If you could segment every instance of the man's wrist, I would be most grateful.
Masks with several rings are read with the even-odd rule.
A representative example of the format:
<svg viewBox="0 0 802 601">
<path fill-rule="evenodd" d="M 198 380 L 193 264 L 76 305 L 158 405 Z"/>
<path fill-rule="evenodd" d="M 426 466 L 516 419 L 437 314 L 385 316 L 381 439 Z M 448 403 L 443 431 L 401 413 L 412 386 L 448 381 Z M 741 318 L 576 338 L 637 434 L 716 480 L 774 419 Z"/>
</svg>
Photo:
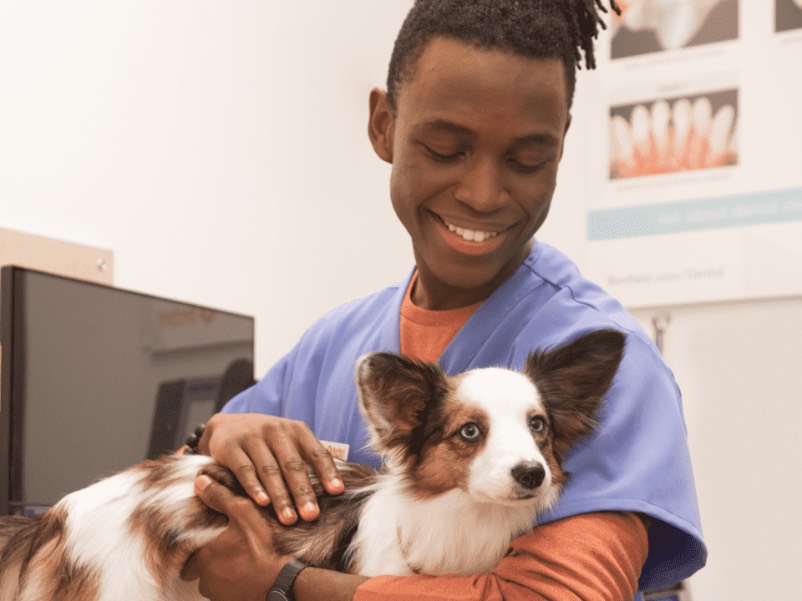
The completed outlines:
<svg viewBox="0 0 802 601">
<path fill-rule="evenodd" d="M 273 584 L 266 595 L 266 601 L 295 601 L 295 597 L 293 593 L 293 585 L 299 573 L 309 565 L 304 562 L 293 558 L 286 562 L 279 572 Z"/>
</svg>

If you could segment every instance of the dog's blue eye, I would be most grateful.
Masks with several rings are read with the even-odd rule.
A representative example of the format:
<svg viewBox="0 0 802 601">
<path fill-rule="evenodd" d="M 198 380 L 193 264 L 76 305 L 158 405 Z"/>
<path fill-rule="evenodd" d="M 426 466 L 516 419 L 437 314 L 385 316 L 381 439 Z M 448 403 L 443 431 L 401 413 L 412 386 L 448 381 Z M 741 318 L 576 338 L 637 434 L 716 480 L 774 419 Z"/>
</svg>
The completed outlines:
<svg viewBox="0 0 802 601">
<path fill-rule="evenodd" d="M 539 434 L 546 430 L 546 422 L 544 418 L 540 416 L 533 416 L 529 422 L 530 428 L 534 433 Z"/>
<path fill-rule="evenodd" d="M 472 442 L 476 441 L 481 435 L 481 431 L 478 425 L 474 423 L 467 423 L 460 428 L 459 434 L 465 441 Z"/>
</svg>

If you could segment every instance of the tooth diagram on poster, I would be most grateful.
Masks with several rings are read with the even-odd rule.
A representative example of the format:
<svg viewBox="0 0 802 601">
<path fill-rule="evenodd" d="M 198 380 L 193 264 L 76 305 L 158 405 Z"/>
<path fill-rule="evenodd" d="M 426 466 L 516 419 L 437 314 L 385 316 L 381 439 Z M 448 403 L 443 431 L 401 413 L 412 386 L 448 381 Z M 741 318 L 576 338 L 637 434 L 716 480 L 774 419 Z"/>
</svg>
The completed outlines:
<svg viewBox="0 0 802 601">
<path fill-rule="evenodd" d="M 802 61 L 802 3 L 795 0 L 698 0 L 634 0 L 622 3 L 622 16 L 611 18 L 610 55 L 601 58 L 599 71 L 586 77 L 594 98 L 606 99 L 606 116 L 595 125 L 590 139 L 600 141 L 599 154 L 606 157 L 587 180 L 587 273 L 630 307 L 785 296 L 802 294 L 802 139 L 802 78 L 794 76 Z"/>
</svg>

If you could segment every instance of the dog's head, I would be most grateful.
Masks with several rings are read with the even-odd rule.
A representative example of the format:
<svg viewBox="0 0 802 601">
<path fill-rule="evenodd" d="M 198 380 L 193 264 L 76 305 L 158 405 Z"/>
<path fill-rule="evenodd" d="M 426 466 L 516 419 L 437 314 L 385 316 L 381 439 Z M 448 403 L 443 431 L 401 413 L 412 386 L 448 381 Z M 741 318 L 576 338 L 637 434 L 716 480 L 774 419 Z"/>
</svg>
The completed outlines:
<svg viewBox="0 0 802 601">
<path fill-rule="evenodd" d="M 386 456 L 390 469 L 403 473 L 411 493 L 425 499 L 459 488 L 481 501 L 509 504 L 531 503 L 543 510 L 555 501 L 567 476 L 561 467 L 564 453 L 594 428 L 597 412 L 618 368 L 624 349 L 624 334 L 614 330 L 599 330 L 568 344 L 545 351 L 536 351 L 529 355 L 523 373 L 501 368 L 476 369 L 454 376 L 447 376 L 439 367 L 390 353 L 372 353 L 361 358 L 357 364 L 356 375 L 361 410 L 368 424 L 373 448 Z"/>
</svg>

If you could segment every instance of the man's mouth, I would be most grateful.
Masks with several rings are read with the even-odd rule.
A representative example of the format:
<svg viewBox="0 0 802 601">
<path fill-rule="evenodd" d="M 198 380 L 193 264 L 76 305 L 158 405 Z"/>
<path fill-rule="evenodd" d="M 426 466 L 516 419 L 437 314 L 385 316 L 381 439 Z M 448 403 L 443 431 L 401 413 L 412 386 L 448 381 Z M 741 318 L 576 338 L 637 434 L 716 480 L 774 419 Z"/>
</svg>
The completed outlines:
<svg viewBox="0 0 802 601">
<path fill-rule="evenodd" d="M 484 231 L 468 229 L 449 223 L 441 218 L 441 220 L 446 227 L 452 232 L 458 235 L 467 241 L 479 242 L 483 242 L 498 235 L 499 232 L 495 231 Z"/>
</svg>

